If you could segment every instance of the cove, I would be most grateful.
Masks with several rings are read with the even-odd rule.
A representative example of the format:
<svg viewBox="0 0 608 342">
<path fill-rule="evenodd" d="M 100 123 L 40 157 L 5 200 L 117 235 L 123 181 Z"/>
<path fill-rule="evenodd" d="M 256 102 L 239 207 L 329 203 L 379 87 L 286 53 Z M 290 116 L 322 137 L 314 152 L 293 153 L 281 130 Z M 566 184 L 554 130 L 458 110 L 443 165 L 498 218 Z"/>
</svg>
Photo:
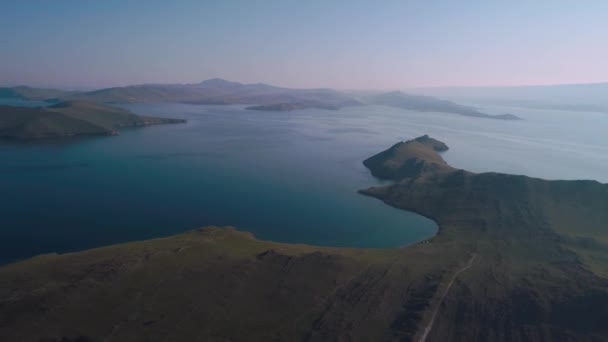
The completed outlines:
<svg viewBox="0 0 608 342">
<path fill-rule="evenodd" d="M 62 253 L 121 242 L 164 236 L 208 225 L 228 225 L 251 232 L 260 239 L 328 246 L 373 247 L 399 247 L 433 236 L 438 228 L 432 220 L 413 213 L 393 208 L 375 199 L 358 194 L 357 190 L 379 184 L 363 166 L 362 161 L 395 139 L 377 133 L 366 122 L 370 113 L 358 112 L 346 117 L 347 111 L 308 110 L 289 112 L 257 112 L 245 110 L 243 106 L 204 106 L 173 104 L 138 104 L 125 107 L 139 114 L 188 119 L 188 124 L 158 126 L 126 130 L 116 137 L 87 138 L 77 142 L 59 142 L 48 144 L 0 144 L 0 187 L 3 195 L 0 200 L 0 264 L 44 253 Z"/>
</svg>

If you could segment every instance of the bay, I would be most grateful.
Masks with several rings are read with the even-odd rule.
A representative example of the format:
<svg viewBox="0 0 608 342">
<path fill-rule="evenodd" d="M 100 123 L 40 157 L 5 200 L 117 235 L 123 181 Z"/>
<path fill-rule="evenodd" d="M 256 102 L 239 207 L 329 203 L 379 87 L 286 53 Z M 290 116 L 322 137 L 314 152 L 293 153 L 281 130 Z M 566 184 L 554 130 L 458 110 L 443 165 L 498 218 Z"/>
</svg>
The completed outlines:
<svg viewBox="0 0 608 342">
<path fill-rule="evenodd" d="M 244 106 L 206 106 L 175 104 L 132 104 L 125 107 L 139 114 L 188 119 L 188 123 L 123 130 L 119 136 L 82 139 L 76 142 L 0 144 L 0 262 L 7 262 L 42 253 L 74 251 L 113 243 L 164 236 L 208 225 L 230 225 L 253 233 L 260 239 L 331 246 L 374 247 L 399 247 L 433 236 L 438 228 L 433 221 L 416 214 L 392 208 L 376 200 L 357 194 L 358 189 L 380 184 L 361 164 L 364 159 L 400 141 L 427 134 L 447 143 L 450 148 L 443 156 L 451 165 L 477 172 L 496 171 L 553 179 L 591 179 L 608 182 L 608 139 L 604 133 L 608 125 L 608 116 L 600 113 L 578 113 L 483 106 L 483 110 L 494 114 L 513 113 L 525 120 L 509 121 L 474 118 L 442 113 L 422 113 L 378 106 L 352 107 L 334 111 L 311 109 L 289 112 L 265 112 L 244 110 Z"/>
</svg>

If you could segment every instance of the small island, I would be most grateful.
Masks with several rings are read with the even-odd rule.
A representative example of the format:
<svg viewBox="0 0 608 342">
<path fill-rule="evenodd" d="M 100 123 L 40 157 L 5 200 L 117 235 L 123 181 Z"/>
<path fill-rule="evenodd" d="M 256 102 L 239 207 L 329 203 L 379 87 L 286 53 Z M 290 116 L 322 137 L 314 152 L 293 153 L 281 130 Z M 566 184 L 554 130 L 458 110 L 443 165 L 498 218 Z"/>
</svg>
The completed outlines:
<svg viewBox="0 0 608 342">
<path fill-rule="evenodd" d="M 0 106 L 0 138 L 24 141 L 32 140 L 51 139 L 82 136 L 105 136 L 118 134 L 118 129 L 123 128 L 163 124 L 184 123 L 186 120 L 140 116 L 127 110 L 102 104 L 82 101 L 64 101 L 45 107 L 28 107 Z"/>
</svg>

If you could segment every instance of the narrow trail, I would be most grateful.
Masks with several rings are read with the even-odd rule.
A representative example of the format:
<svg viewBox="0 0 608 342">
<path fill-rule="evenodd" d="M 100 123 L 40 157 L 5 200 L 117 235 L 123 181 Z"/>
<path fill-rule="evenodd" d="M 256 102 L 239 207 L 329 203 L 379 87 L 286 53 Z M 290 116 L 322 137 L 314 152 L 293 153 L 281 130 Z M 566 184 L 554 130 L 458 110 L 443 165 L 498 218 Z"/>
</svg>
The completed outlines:
<svg viewBox="0 0 608 342">
<path fill-rule="evenodd" d="M 476 253 L 473 253 L 467 264 L 462 268 L 455 272 L 450 281 L 444 289 L 442 294 L 438 301 L 436 306 L 433 311 L 431 318 L 426 326 L 422 335 L 419 340 L 419 342 L 425 342 L 428 335 L 432 329 L 435 320 L 440 307 L 451 288 L 454 282 L 459 275 L 471 267 L 476 257 Z"/>
</svg>

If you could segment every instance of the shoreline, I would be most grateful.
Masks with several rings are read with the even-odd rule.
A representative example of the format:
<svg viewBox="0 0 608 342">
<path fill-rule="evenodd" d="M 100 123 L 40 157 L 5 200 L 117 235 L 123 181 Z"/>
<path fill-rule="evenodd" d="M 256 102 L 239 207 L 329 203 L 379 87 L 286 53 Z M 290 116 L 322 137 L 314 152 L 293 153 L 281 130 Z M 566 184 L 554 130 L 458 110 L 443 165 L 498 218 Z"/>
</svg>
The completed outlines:
<svg viewBox="0 0 608 342">
<path fill-rule="evenodd" d="M 602 340 L 608 338 L 608 328 L 602 319 L 608 312 L 608 231 L 603 227 L 608 220 L 608 185 L 592 181 L 553 181 L 496 173 L 472 173 L 450 167 L 435 150 L 438 142 L 428 136 L 395 145 L 368 159 L 366 165 L 373 173 L 392 178 L 395 182 L 360 191 L 366 195 L 375 197 L 392 206 L 435 218 L 439 230 L 433 238 L 402 248 L 380 249 L 324 247 L 259 240 L 251 234 L 231 228 L 205 228 L 167 237 L 112 245 L 68 254 L 39 256 L 0 267 L 0 318 L 6 317 L 6 327 L 0 326 L 0 336 L 8 340 L 36 341 L 45 337 L 84 336 L 94 341 L 108 338 L 107 331 L 112 330 L 112 338 L 123 339 L 132 336 L 154 339 L 170 336 L 175 339 L 267 340 L 272 339 L 328 340 L 337 337 L 382 340 L 388 337 L 407 340 L 460 341 L 483 340 L 491 333 L 498 340 L 523 341 L 554 340 L 566 335 L 575 340 Z"/>
</svg>

